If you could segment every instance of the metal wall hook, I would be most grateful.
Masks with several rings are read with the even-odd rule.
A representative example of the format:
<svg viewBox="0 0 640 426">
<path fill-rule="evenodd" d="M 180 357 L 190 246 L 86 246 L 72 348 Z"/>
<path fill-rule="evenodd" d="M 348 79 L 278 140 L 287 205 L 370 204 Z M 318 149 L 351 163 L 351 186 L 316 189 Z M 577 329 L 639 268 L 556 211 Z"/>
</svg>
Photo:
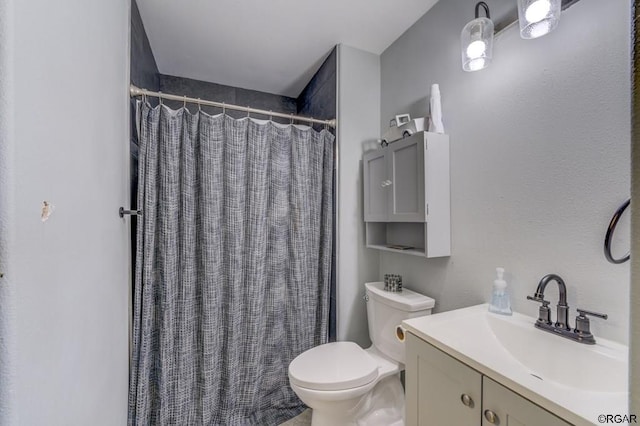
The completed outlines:
<svg viewBox="0 0 640 426">
<path fill-rule="evenodd" d="M 138 216 L 142 216 L 143 215 L 143 211 L 141 210 L 125 210 L 124 207 L 120 207 L 119 210 L 119 217 L 123 219 L 124 215 Z"/>
<path fill-rule="evenodd" d="M 612 218 L 607 229 L 604 242 L 604 254 L 607 260 L 611 263 L 616 264 L 620 264 L 625 262 L 630 259 L 630 252 L 624 256 L 620 258 L 614 258 L 611 252 L 611 242 L 615 230 L 619 220 L 621 216 L 625 210 L 630 204 L 631 199 L 629 198 L 617 209 Z"/>
</svg>

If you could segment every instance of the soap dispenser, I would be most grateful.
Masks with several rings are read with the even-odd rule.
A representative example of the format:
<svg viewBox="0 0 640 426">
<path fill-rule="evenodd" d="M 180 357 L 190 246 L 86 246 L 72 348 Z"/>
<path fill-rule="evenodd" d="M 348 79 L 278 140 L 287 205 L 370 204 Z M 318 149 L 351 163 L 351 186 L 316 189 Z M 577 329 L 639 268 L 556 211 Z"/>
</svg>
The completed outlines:
<svg viewBox="0 0 640 426">
<path fill-rule="evenodd" d="M 489 307 L 489 311 L 499 314 L 506 315 L 512 315 L 510 299 L 507 289 L 507 284 L 503 277 L 504 275 L 504 268 L 498 267 L 496 269 L 497 277 L 493 284 L 491 300 Z"/>
</svg>

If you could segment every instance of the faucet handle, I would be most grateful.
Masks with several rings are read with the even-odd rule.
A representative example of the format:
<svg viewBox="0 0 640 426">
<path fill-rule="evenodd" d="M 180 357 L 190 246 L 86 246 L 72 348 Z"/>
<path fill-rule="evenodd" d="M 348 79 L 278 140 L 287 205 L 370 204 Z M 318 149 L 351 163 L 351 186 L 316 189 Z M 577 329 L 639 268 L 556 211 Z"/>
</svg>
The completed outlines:
<svg viewBox="0 0 640 426">
<path fill-rule="evenodd" d="M 587 344 L 595 344 L 595 339 L 593 335 L 590 330 L 590 322 L 588 317 L 587 319 L 587 315 L 596 317 L 607 320 L 608 316 L 609 315 L 596 312 L 594 312 L 582 309 L 576 309 L 579 314 L 576 318 L 576 327 L 574 331 L 577 335 L 580 341 Z"/>
<path fill-rule="evenodd" d="M 529 296 L 528 294 L 527 299 L 528 300 L 537 302 L 542 303 L 543 307 L 547 307 L 550 303 L 549 301 L 545 300 L 541 297 L 537 296 Z"/>
<path fill-rule="evenodd" d="M 538 324 L 550 325 L 551 323 L 550 310 L 549 306 L 550 302 L 544 299 L 536 294 L 536 296 L 527 296 L 527 300 L 538 302 L 542 304 L 539 308 L 539 315 L 537 321 Z"/>
<path fill-rule="evenodd" d="M 579 313 L 579 317 L 581 317 L 592 316 L 606 320 L 608 319 L 608 315 L 600 313 L 582 309 L 577 308 L 577 312 Z"/>
</svg>

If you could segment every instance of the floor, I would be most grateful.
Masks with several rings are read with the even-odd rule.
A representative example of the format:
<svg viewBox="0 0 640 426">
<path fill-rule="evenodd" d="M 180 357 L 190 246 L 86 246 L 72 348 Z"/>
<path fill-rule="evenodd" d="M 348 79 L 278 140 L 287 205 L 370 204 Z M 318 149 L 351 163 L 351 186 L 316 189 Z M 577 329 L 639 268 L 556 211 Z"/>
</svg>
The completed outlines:
<svg viewBox="0 0 640 426">
<path fill-rule="evenodd" d="M 296 417 L 286 422 L 281 424 L 280 426 L 311 426 L 311 409 L 307 409 Z"/>
</svg>

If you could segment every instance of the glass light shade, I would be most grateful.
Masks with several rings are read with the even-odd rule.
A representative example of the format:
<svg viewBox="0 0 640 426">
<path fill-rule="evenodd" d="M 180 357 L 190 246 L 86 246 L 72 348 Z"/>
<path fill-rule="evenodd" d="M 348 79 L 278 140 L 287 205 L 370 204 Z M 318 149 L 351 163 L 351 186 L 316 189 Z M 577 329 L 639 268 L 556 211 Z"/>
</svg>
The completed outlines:
<svg viewBox="0 0 640 426">
<path fill-rule="evenodd" d="M 485 68 L 490 64 L 492 57 L 494 26 L 493 22 L 489 19 L 485 17 L 479 17 L 469 22 L 463 29 L 461 35 L 461 44 L 462 64 L 463 70 L 468 72 L 475 71 Z"/>
<path fill-rule="evenodd" d="M 540 37 L 550 32 L 557 27 L 561 13 L 561 0 L 518 0 L 518 11 L 520 30 L 520 34 L 523 39 L 532 39 Z"/>
</svg>

